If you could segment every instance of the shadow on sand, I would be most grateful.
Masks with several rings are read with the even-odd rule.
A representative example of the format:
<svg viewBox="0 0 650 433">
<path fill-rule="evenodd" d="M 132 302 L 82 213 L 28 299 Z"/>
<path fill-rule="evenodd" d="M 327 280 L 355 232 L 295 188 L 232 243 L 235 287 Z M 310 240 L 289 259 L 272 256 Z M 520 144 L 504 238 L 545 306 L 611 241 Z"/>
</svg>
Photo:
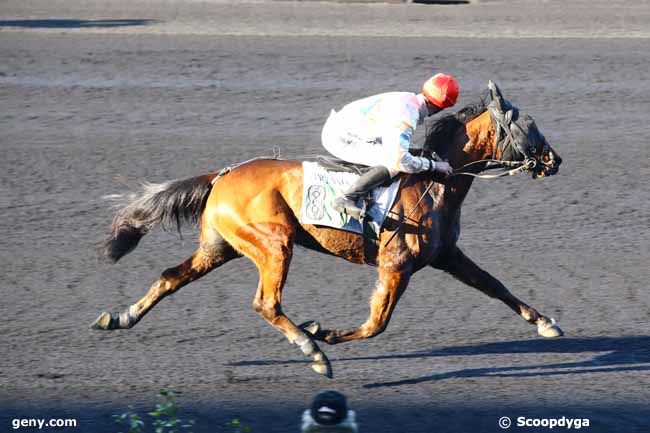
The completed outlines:
<svg viewBox="0 0 650 433">
<path fill-rule="evenodd" d="M 0 27 L 42 28 L 61 28 L 65 29 L 82 28 L 109 28 L 114 27 L 137 26 L 150 25 L 158 21 L 147 19 L 118 19 L 96 20 L 64 19 L 31 19 L 29 20 L 0 20 Z"/>
<path fill-rule="evenodd" d="M 577 354 L 582 353 L 605 352 L 585 361 L 547 364 L 536 364 L 512 367 L 505 366 L 465 369 L 395 381 L 366 384 L 365 388 L 386 387 L 415 384 L 452 378 L 501 377 L 522 377 L 568 375 L 591 373 L 605 373 L 627 371 L 650 371 L 650 336 L 629 336 L 625 337 L 567 338 L 551 340 L 525 340 L 506 342 L 488 343 L 465 346 L 454 346 L 407 354 L 400 354 L 334 359 L 340 361 L 407 359 L 432 358 L 436 357 L 540 353 Z M 227 364 L 233 366 L 272 365 L 309 362 L 300 360 L 272 361 L 254 360 Z"/>
</svg>

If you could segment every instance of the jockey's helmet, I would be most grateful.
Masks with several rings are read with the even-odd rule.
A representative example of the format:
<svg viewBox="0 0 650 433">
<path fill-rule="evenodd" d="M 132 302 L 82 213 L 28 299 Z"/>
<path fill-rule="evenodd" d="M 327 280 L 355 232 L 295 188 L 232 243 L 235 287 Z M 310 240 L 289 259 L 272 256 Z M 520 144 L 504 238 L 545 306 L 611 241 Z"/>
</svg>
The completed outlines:
<svg viewBox="0 0 650 433">
<path fill-rule="evenodd" d="M 442 109 L 450 107 L 455 104 L 459 94 L 459 86 L 456 79 L 453 76 L 442 73 L 438 73 L 430 78 L 424 83 L 422 92 L 428 102 Z"/>
</svg>

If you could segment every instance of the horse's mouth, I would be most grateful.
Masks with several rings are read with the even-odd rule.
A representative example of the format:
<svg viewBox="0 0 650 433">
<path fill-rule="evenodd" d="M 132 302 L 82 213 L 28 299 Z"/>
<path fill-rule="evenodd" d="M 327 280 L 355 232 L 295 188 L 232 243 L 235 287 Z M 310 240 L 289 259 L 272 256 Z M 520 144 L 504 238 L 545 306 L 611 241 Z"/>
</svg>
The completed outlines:
<svg viewBox="0 0 650 433">
<path fill-rule="evenodd" d="M 559 164 L 548 165 L 542 164 L 540 168 L 532 171 L 532 179 L 538 179 L 555 175 L 559 170 Z"/>
</svg>

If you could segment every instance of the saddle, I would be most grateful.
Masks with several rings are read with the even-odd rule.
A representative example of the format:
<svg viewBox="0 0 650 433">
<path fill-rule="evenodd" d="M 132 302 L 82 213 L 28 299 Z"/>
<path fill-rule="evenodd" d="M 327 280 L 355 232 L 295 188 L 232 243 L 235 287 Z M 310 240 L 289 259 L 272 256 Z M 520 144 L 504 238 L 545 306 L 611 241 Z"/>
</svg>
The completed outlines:
<svg viewBox="0 0 650 433">
<path fill-rule="evenodd" d="M 315 158 L 319 165 L 329 171 L 336 172 L 343 172 L 352 173 L 356 174 L 361 175 L 368 171 L 371 167 L 353 163 L 348 162 L 329 155 L 319 155 Z"/>
</svg>

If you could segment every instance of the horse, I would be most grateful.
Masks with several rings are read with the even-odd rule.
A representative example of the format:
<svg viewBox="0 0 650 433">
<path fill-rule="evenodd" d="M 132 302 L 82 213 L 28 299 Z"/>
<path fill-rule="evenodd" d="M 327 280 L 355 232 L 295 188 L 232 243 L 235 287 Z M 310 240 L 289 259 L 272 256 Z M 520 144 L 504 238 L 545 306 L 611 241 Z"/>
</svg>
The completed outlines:
<svg viewBox="0 0 650 433">
<path fill-rule="evenodd" d="M 142 190 L 125 198 L 126 205 L 116 213 L 102 253 L 114 263 L 135 248 L 141 238 L 157 225 L 167 229 L 183 223 L 194 223 L 200 227 L 199 245 L 193 255 L 179 265 L 165 270 L 142 298 L 121 313 L 103 312 L 91 326 L 102 331 L 132 328 L 162 299 L 227 262 L 244 256 L 253 261 L 259 272 L 259 282 L 252 306 L 269 324 L 278 330 L 309 359 L 314 372 L 332 378 L 332 364 L 316 342 L 335 344 L 378 336 L 386 329 L 395 308 L 414 273 L 425 268 L 438 269 L 504 303 L 527 322 L 536 326 L 542 337 L 557 337 L 563 334 L 557 323 L 516 297 L 498 280 L 473 262 L 458 246 L 461 207 L 475 177 L 492 167 L 509 171 L 502 173 L 529 172 L 535 179 L 557 174 L 561 160 L 538 129 L 532 117 L 521 112 L 502 96 L 500 89 L 490 80 L 488 96 L 451 114 L 438 118 L 428 129 L 423 149 L 423 155 L 437 155 L 459 169 L 446 179 L 433 179 L 431 173 L 403 174 L 397 196 L 382 229 L 370 247 L 362 235 L 332 228 L 299 223 L 303 186 L 302 162 L 273 158 L 252 160 L 229 170 L 158 184 L 144 184 Z M 281 297 L 295 245 L 339 257 L 356 264 L 367 264 L 377 267 L 378 280 L 371 296 L 369 316 L 365 322 L 353 329 L 323 329 L 318 322 L 309 321 L 297 326 L 282 310 Z"/>
</svg>

